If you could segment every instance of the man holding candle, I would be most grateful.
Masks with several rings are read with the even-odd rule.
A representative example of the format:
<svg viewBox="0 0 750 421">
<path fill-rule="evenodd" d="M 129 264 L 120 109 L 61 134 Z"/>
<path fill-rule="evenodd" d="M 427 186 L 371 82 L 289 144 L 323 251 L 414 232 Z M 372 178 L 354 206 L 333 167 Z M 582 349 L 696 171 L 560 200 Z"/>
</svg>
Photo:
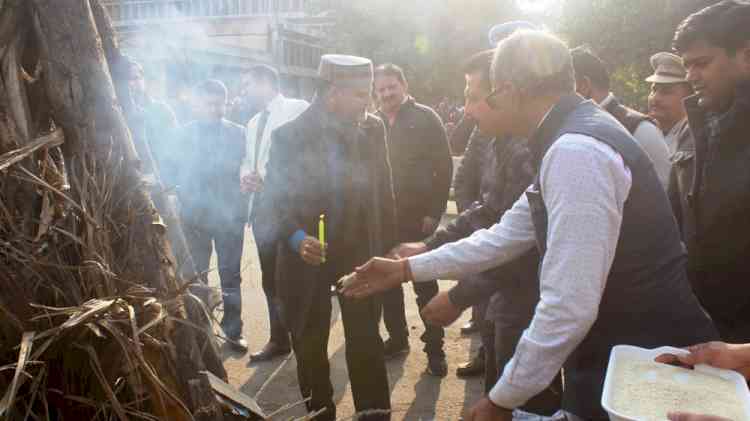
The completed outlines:
<svg viewBox="0 0 750 421">
<path fill-rule="evenodd" d="M 365 112 L 370 100 L 373 72 L 371 61 L 362 57 L 326 55 L 321 58 L 319 70 L 320 84 L 313 104 L 296 119 L 278 128 L 274 133 L 265 182 L 264 200 L 258 211 L 260 220 L 266 221 L 277 240 L 277 293 L 282 303 L 286 323 L 292 334 L 292 346 L 297 358 L 300 389 L 310 411 L 325 411 L 315 419 L 334 420 L 336 416 L 327 350 L 332 308 L 330 294 L 331 286 L 354 265 L 362 264 L 372 255 L 384 255 L 395 243 L 395 204 L 384 127 L 381 120 Z M 382 342 L 379 332 L 380 304 L 376 296 L 359 301 L 339 296 L 346 343 L 346 359 L 356 411 L 379 410 L 358 419 L 365 420 L 390 420 L 390 395 Z"/>
</svg>

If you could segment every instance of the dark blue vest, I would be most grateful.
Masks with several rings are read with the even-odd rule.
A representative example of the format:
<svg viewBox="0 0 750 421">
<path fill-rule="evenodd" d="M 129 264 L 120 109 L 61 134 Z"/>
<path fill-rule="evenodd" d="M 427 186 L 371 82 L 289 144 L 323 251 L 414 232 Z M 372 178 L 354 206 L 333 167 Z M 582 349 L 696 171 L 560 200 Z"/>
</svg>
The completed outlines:
<svg viewBox="0 0 750 421">
<path fill-rule="evenodd" d="M 686 275 L 686 261 L 677 225 L 665 192 L 659 182 L 653 164 L 626 129 L 610 115 L 592 102 L 575 95 L 562 98 L 549 113 L 531 141 L 535 151 L 537 166 L 548 149 L 564 134 L 583 134 L 607 144 L 620 154 L 632 174 L 632 186 L 624 206 L 623 221 L 614 259 L 607 281 L 596 322 L 582 342 L 570 356 L 564 366 L 564 386 L 563 409 L 586 419 L 607 418 L 600 402 L 606 368 L 611 348 L 615 345 L 626 344 L 650 348 L 666 345 L 681 347 L 714 339 L 718 336 L 710 320 L 702 310 L 689 285 Z M 527 193 L 540 251 L 544 255 L 547 236 L 547 212 L 540 189 L 538 174 L 533 188 Z"/>
</svg>

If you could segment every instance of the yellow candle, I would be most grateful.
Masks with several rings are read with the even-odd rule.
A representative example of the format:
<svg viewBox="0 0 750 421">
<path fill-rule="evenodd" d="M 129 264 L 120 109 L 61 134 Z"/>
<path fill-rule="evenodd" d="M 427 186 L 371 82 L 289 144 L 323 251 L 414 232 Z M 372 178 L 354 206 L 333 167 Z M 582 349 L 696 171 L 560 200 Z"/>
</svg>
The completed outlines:
<svg viewBox="0 0 750 421">
<path fill-rule="evenodd" d="M 323 248 L 323 256 L 322 261 L 324 264 L 326 260 L 325 255 L 326 244 L 325 239 L 325 215 L 321 213 L 319 221 L 318 234 L 319 241 L 321 244 Z"/>
</svg>

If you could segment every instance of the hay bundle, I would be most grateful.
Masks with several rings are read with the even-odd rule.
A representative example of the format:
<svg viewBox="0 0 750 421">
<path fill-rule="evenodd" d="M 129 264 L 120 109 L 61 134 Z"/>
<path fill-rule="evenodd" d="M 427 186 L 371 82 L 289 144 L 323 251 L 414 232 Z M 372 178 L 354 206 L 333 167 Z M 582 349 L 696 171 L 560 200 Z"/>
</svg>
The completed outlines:
<svg viewBox="0 0 750 421">
<path fill-rule="evenodd" d="M 210 332 L 210 321 L 201 304 L 176 275 L 166 225 L 153 205 L 150 189 L 140 171 L 143 166 L 121 107 L 127 93 L 117 89 L 111 78 L 120 58 L 112 28 L 99 0 L 0 0 L 0 227 L 0 409 L 0 419 L 70 420 L 189 419 L 221 419 L 221 415 L 200 393 L 199 371 L 206 370 L 227 379 Z"/>
</svg>

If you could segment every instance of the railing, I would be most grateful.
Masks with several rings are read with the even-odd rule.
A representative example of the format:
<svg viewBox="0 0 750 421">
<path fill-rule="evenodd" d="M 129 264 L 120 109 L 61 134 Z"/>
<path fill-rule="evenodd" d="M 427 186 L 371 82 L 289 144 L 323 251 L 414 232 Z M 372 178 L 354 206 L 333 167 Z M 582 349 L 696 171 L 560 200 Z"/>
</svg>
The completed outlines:
<svg viewBox="0 0 750 421">
<path fill-rule="evenodd" d="M 104 4 L 115 23 L 122 23 L 138 21 L 149 21 L 190 17 L 209 17 L 266 15 L 275 13 L 292 14 L 303 13 L 305 0 L 105 0 Z"/>
</svg>

